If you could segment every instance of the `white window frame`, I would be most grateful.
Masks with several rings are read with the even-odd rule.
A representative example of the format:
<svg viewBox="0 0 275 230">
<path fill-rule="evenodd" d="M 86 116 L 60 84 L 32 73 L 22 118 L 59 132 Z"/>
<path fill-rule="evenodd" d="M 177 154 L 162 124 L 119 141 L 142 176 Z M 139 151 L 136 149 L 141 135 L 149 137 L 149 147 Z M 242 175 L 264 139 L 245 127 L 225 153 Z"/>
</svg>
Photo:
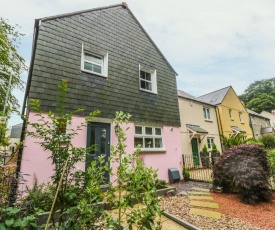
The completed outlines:
<svg viewBox="0 0 275 230">
<path fill-rule="evenodd" d="M 245 123 L 243 121 L 243 117 L 241 112 L 239 112 L 239 118 L 241 123 Z"/>
<path fill-rule="evenodd" d="M 154 69 L 144 66 L 140 64 L 139 65 L 139 84 L 140 90 L 152 93 L 157 94 L 157 76 L 156 69 Z M 150 73 L 151 75 L 151 81 L 144 79 L 143 80 L 140 76 L 140 71 L 147 72 L 145 73 Z M 152 90 L 148 90 L 141 87 L 141 81 L 147 82 L 151 83 L 151 86 Z"/>
<path fill-rule="evenodd" d="M 203 107 L 203 111 L 204 119 L 210 121 L 211 121 L 211 119 L 210 108 L 206 107 Z"/>
<path fill-rule="evenodd" d="M 142 129 L 142 134 L 136 134 L 136 132 L 135 131 L 134 138 L 142 138 L 142 143 L 143 143 L 141 147 L 141 151 L 157 151 L 166 150 L 164 149 L 163 136 L 163 131 L 162 127 L 157 126 L 143 125 L 136 125 L 133 127 L 141 127 Z M 145 139 L 148 138 L 152 138 L 153 140 L 153 147 L 151 148 L 145 146 Z M 161 139 L 162 145 L 161 147 L 155 147 L 155 139 Z M 152 128 L 152 135 L 148 134 L 145 133 L 146 128 Z M 156 134 L 156 129 L 160 129 L 161 130 L 161 134 L 159 135 Z M 136 148 L 138 147 L 134 146 L 135 149 L 138 149 Z M 135 141 L 134 142 L 135 144 Z"/>
<path fill-rule="evenodd" d="M 216 139 L 212 137 L 208 137 L 207 140 L 207 145 L 208 149 L 212 149 L 212 147 L 215 142 L 214 140 Z"/>
<path fill-rule="evenodd" d="M 232 111 L 233 110 L 229 109 L 229 116 L 231 120 L 234 120 L 232 115 Z"/>
<path fill-rule="evenodd" d="M 89 73 L 91 73 L 94 75 L 102 76 L 107 78 L 108 76 L 108 52 L 99 51 L 90 47 L 88 47 L 83 44 L 82 45 L 81 62 L 81 71 Z M 85 57 L 84 53 L 87 53 L 94 56 L 98 57 L 102 59 L 102 63 L 101 67 L 102 72 L 100 73 L 95 72 L 90 70 L 85 69 L 84 67 Z M 97 65 L 100 65 L 98 64 L 94 63 Z M 90 63 L 92 63 L 91 61 Z"/>
</svg>

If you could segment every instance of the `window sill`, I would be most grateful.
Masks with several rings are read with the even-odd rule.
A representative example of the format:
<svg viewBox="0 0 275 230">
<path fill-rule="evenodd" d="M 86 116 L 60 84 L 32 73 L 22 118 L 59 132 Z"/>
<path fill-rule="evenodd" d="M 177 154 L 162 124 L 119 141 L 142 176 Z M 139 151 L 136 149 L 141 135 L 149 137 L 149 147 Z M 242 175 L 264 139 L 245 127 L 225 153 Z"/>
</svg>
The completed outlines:
<svg viewBox="0 0 275 230">
<path fill-rule="evenodd" d="M 213 120 L 209 119 L 203 119 L 207 122 L 213 122 Z"/>
<path fill-rule="evenodd" d="M 102 77 L 108 78 L 109 77 L 103 74 L 101 74 L 94 72 L 84 69 L 81 69 L 81 71 L 87 73 L 95 75 Z"/>
<path fill-rule="evenodd" d="M 140 148 L 140 153 L 166 153 L 166 150 L 164 149 L 146 149 L 142 148 L 141 150 Z M 137 150 L 136 148 L 135 150 Z"/>
<path fill-rule="evenodd" d="M 140 88 L 140 90 L 146 92 L 154 94 L 158 94 L 155 92 L 144 89 Z"/>
<path fill-rule="evenodd" d="M 232 118 L 229 120 L 234 121 L 234 119 Z"/>
</svg>

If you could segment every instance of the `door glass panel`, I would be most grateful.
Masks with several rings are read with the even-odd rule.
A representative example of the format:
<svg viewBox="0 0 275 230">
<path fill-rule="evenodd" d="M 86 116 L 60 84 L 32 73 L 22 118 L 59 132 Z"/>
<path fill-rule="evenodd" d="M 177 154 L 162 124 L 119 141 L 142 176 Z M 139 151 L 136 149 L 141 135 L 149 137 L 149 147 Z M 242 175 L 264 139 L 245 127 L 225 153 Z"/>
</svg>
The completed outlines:
<svg viewBox="0 0 275 230">
<path fill-rule="evenodd" d="M 101 128 L 101 145 L 100 154 L 102 154 L 106 155 L 106 143 L 107 145 L 106 140 L 106 128 Z"/>
<path fill-rule="evenodd" d="M 96 127 L 92 126 L 91 127 L 91 138 L 90 142 L 91 146 L 96 144 Z M 93 150 L 89 153 L 92 155 L 96 154 L 95 153 L 95 151 Z M 96 146 L 95 146 L 96 148 L 98 147 Z"/>
</svg>

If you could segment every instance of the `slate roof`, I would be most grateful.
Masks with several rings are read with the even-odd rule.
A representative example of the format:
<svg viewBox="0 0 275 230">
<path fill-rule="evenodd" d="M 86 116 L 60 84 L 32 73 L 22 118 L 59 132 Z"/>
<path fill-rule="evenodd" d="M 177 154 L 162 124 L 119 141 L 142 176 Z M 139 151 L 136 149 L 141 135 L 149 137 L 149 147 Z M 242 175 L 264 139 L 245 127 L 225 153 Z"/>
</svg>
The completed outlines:
<svg viewBox="0 0 275 230">
<path fill-rule="evenodd" d="M 270 119 L 264 116 L 249 109 L 246 109 L 249 114 L 260 117 L 265 119 L 270 120 Z"/>
<path fill-rule="evenodd" d="M 181 97 L 188 99 L 189 99 L 202 103 L 209 105 L 215 106 L 214 104 L 210 103 L 207 102 L 202 100 L 197 97 L 193 96 L 192 95 L 185 92 L 186 91 L 178 90 L 178 96 Z"/>
<path fill-rule="evenodd" d="M 228 86 L 228 87 L 223 88 L 215 91 L 198 97 L 200 99 L 208 103 L 213 103 L 211 104 L 217 105 L 221 104 L 228 91 L 231 87 L 232 86 Z"/>
<path fill-rule="evenodd" d="M 187 125 L 185 126 L 189 128 L 197 133 L 208 134 L 208 131 L 205 130 L 199 126 L 198 125 L 186 124 Z"/>
</svg>

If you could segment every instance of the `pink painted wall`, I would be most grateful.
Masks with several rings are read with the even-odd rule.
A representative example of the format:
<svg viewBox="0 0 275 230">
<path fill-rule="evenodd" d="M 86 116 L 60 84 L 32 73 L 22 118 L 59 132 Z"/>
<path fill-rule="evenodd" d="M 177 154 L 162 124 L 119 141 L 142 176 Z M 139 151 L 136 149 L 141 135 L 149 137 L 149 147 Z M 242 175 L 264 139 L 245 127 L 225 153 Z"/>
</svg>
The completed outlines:
<svg viewBox="0 0 275 230">
<path fill-rule="evenodd" d="M 168 181 L 168 168 L 177 168 L 181 175 L 182 159 L 181 153 L 180 134 L 179 127 L 163 126 L 163 144 L 166 152 L 145 152 L 139 153 L 143 159 L 146 166 L 158 169 L 158 174 L 159 178 Z M 31 176 L 24 176 L 24 179 L 28 180 L 27 185 L 32 187 L 33 183 L 33 177 L 35 173 L 40 183 L 49 182 L 52 174 L 53 167 L 50 159 L 46 159 L 50 156 L 50 153 L 43 150 L 39 145 L 40 140 L 37 140 L 30 137 L 26 137 L 22 158 L 21 167 L 21 172 L 24 174 L 28 174 Z M 126 150 L 129 154 L 134 152 L 134 123 L 130 122 L 127 127 L 131 128 L 126 132 L 127 138 L 127 146 Z M 75 147 L 86 147 L 86 142 L 87 128 L 84 126 L 77 136 L 72 140 Z M 86 120 L 85 118 L 80 116 L 74 116 L 71 124 L 70 129 L 74 129 Z M 115 146 L 117 143 L 117 138 L 113 129 L 111 128 L 111 145 Z M 38 122 L 38 117 L 34 116 L 34 112 L 29 112 L 29 122 Z M 85 162 L 80 162 L 76 165 L 76 169 L 85 170 Z M 111 167 L 115 169 L 116 167 L 115 163 L 111 161 Z M 110 126 L 114 128 L 114 123 Z M 115 178 L 111 178 L 112 182 Z M 27 128 L 31 131 L 30 127 Z"/>
</svg>

